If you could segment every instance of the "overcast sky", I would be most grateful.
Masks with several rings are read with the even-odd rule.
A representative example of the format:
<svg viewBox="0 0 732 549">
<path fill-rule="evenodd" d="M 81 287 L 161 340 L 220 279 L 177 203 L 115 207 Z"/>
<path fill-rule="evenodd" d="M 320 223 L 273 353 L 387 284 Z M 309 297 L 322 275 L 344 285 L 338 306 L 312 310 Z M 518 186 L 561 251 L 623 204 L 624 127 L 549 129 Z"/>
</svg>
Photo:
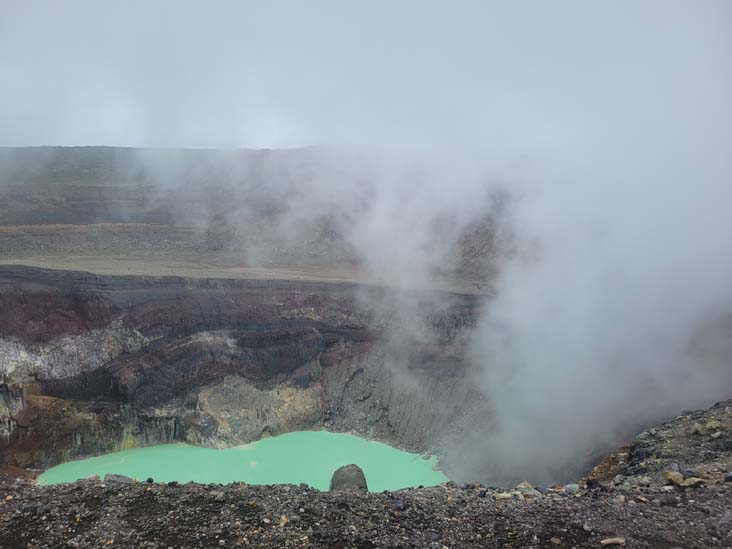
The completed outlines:
<svg viewBox="0 0 732 549">
<path fill-rule="evenodd" d="M 721 0 L 588 2 L 584 1 L 428 2 L 186 2 L 0 1 L 0 145 L 79 144 L 185 147 L 276 147 L 323 143 L 423 144 L 485 150 L 499 147 L 518 152 L 552 148 L 639 126 L 660 130 L 672 111 L 676 127 L 689 121 L 729 126 L 732 91 L 732 2 Z"/>
</svg>

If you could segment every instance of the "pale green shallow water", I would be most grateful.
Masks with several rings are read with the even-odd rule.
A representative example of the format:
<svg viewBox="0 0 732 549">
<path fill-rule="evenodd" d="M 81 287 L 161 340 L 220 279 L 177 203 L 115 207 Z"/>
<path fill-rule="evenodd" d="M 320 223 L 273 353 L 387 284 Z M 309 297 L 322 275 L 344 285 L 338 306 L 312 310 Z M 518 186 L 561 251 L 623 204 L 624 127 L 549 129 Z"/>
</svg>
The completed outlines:
<svg viewBox="0 0 732 549">
<path fill-rule="evenodd" d="M 301 431 L 265 439 L 248 445 L 221 450 L 204 448 L 183 444 L 167 444 L 128 450 L 82 460 L 71 461 L 49 469 L 38 477 L 38 485 L 70 482 L 93 475 L 103 476 L 107 473 L 121 474 L 143 481 L 151 476 L 157 482 L 170 482 L 227 483 L 241 481 L 251 484 L 305 483 L 320 490 L 327 490 L 333 471 L 343 465 L 356 462 L 364 471 L 370 491 L 394 490 L 405 487 L 437 485 L 448 480 L 442 472 L 433 469 L 436 465 L 436 458 L 425 460 L 421 455 L 404 452 L 382 443 L 374 442 L 352 435 L 331 433 L 324 431 Z"/>
</svg>

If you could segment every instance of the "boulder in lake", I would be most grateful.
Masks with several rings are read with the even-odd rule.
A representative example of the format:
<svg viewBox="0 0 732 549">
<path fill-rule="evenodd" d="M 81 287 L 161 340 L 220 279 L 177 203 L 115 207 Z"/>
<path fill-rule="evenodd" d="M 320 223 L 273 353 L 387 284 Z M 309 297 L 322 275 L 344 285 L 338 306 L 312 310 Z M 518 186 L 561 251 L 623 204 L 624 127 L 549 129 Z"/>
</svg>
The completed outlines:
<svg viewBox="0 0 732 549">
<path fill-rule="evenodd" d="M 358 466 L 354 464 L 350 464 L 341 467 L 336 470 L 333 475 L 330 482 L 330 491 L 368 491 L 367 483 L 362 469 Z"/>
</svg>

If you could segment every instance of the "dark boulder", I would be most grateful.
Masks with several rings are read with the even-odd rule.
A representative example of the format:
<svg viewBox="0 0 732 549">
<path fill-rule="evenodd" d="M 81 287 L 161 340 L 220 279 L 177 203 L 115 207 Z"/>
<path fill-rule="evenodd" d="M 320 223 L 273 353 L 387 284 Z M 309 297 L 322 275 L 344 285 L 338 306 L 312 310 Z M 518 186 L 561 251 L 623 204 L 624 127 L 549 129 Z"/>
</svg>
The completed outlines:
<svg viewBox="0 0 732 549">
<path fill-rule="evenodd" d="M 111 483 L 130 484 L 135 482 L 135 480 L 129 477 L 123 475 L 115 474 L 105 474 L 104 479 L 104 483 Z"/>
<path fill-rule="evenodd" d="M 355 491 L 357 490 L 368 491 L 367 483 L 362 469 L 358 466 L 354 464 L 350 464 L 341 467 L 336 470 L 333 475 L 330 482 L 330 491 Z"/>
</svg>

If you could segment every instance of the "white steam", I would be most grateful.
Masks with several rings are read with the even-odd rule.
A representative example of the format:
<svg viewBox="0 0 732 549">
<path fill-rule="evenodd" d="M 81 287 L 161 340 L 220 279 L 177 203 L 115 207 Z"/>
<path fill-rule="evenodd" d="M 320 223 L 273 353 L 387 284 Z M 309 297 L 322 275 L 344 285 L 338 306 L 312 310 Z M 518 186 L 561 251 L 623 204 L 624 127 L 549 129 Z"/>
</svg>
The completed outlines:
<svg viewBox="0 0 732 549">
<path fill-rule="evenodd" d="M 496 413 L 491 427 L 479 442 L 480 466 L 498 481 L 526 477 L 549 482 L 576 472 L 596 451 L 621 442 L 637 429 L 689 407 L 701 406 L 730 396 L 732 388 L 732 357 L 729 342 L 732 337 L 732 254 L 728 253 L 732 235 L 732 161 L 720 139 L 729 135 L 730 119 L 713 119 L 719 111 L 699 109 L 696 122 L 683 128 L 691 133 L 681 140 L 673 134 L 681 130 L 672 112 L 663 126 L 635 128 L 636 137 L 613 135 L 613 140 L 573 150 L 583 161 L 572 161 L 566 156 L 556 158 L 560 169 L 544 169 L 542 180 L 529 186 L 512 212 L 518 253 L 502 265 L 495 298 L 489 303 L 474 342 L 476 360 L 483 364 L 482 387 Z"/>
</svg>

